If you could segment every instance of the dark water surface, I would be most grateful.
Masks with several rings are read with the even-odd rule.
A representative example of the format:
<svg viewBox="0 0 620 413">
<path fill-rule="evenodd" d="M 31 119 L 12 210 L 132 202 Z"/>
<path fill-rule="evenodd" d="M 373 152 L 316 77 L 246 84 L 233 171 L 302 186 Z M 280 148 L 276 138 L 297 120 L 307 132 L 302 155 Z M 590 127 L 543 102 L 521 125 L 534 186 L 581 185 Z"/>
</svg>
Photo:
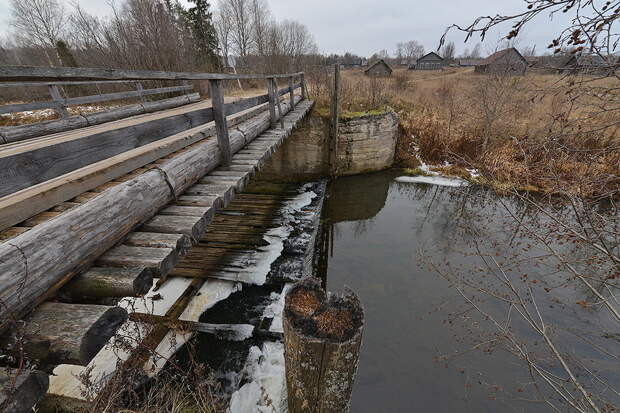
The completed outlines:
<svg viewBox="0 0 620 413">
<path fill-rule="evenodd" d="M 327 212 L 332 236 L 327 275 L 328 290 L 338 291 L 349 285 L 358 294 L 365 306 L 366 322 L 361 359 L 353 396 L 351 412 L 528 412 L 551 411 L 549 406 L 529 400 L 538 400 L 524 363 L 502 347 L 485 345 L 485 323 L 479 315 L 465 309 L 463 297 L 428 264 L 435 263 L 475 276 L 480 259 L 475 254 L 475 246 L 502 260 L 520 248 L 520 231 L 506 224 L 506 210 L 498 204 L 498 195 L 472 188 L 464 189 L 393 182 L 397 172 L 389 171 L 374 174 L 340 178 L 332 184 Z M 583 331 L 615 328 L 605 315 L 580 312 L 576 307 L 554 302 L 545 302 L 547 316 L 560 326 L 574 327 Z M 618 384 L 618 360 L 581 347 L 578 339 L 558 335 L 557 339 L 570 344 L 570 351 L 586 353 L 587 357 L 596 361 L 604 376 Z M 526 271 L 531 278 L 546 271 L 532 260 L 511 268 L 513 272 Z M 571 304 L 584 295 L 583 291 L 576 287 L 557 293 Z M 534 350 L 541 341 L 531 330 L 515 322 L 516 330 L 520 328 Z M 497 315 L 506 310 L 506 306 L 491 302 L 484 305 Z M 549 369 L 562 374 L 553 363 L 549 363 Z M 539 254 L 534 249 L 522 254 Z M 479 240 L 487 242 L 480 247 Z"/>
</svg>

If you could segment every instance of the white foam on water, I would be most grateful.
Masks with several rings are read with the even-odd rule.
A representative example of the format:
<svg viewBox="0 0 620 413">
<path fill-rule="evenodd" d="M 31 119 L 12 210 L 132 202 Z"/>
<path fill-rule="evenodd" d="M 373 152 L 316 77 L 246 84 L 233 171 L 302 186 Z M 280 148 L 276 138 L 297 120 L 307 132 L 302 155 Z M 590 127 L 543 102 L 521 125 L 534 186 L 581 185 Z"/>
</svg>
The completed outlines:
<svg viewBox="0 0 620 413">
<path fill-rule="evenodd" d="M 275 342 L 265 342 L 261 348 L 255 346 L 251 348 L 244 368 L 242 373 L 251 380 L 232 395 L 229 409 L 229 413 L 284 413 L 288 411 L 287 404 L 284 354 L 284 344 Z"/>
<path fill-rule="evenodd" d="M 416 183 L 434 185 L 453 187 L 458 187 L 467 186 L 470 184 L 468 182 L 459 178 L 455 178 L 440 176 L 402 176 L 395 179 L 398 183 Z"/>
</svg>

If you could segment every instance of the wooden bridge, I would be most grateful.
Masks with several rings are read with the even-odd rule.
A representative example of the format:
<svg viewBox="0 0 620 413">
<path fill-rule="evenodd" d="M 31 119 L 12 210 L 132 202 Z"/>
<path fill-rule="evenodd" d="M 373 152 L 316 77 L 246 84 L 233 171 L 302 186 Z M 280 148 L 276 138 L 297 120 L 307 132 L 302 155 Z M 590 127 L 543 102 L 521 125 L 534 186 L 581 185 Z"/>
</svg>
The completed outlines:
<svg viewBox="0 0 620 413">
<path fill-rule="evenodd" d="M 0 67 L 0 92 L 7 87 L 47 87 L 51 100 L 0 106 L 0 114 L 49 108 L 57 112 L 60 118 L 30 125 L 0 127 L 0 317 L 3 352 L 19 359 L 25 353 L 57 366 L 49 380 L 48 398 L 79 403 L 87 398 L 80 376 L 85 372 L 103 389 L 121 364 L 143 367 L 147 375 L 155 375 L 176 349 L 169 340 L 182 344 L 189 337 L 172 327 L 182 325 L 187 331 L 213 331 L 227 327 L 198 324 L 200 314 L 238 289 L 238 283 L 260 284 L 266 282 L 275 250 L 256 246 L 282 243 L 290 234 L 277 231 L 290 216 L 317 218 L 308 193 L 288 186 L 273 194 L 259 185 L 240 195 L 254 174 L 290 134 L 294 127 L 311 109 L 303 73 L 268 75 L 238 75 L 73 68 Z M 47 390 L 47 376 L 19 369 L 0 369 L 0 382 L 15 398 L 0 397 L 0 403 L 16 403 L 19 394 L 37 395 Z M 268 93 L 237 99 L 224 97 L 224 83 L 241 79 L 264 80 Z M 84 96 L 62 97 L 63 88 L 95 84 L 132 84 L 135 90 Z M 91 114 L 75 112 L 70 106 L 134 98 L 141 102 Z M 209 82 L 210 100 L 201 100 L 190 82 Z M 133 339 L 131 346 L 118 350 L 113 345 L 118 332 Z M 154 81 L 177 82 L 181 85 L 145 89 L 142 84 Z M 181 96 L 149 102 L 146 97 L 181 92 Z M 267 268 L 260 271 L 245 269 L 250 262 Z M 286 82 L 286 87 L 280 89 L 277 82 Z"/>
</svg>

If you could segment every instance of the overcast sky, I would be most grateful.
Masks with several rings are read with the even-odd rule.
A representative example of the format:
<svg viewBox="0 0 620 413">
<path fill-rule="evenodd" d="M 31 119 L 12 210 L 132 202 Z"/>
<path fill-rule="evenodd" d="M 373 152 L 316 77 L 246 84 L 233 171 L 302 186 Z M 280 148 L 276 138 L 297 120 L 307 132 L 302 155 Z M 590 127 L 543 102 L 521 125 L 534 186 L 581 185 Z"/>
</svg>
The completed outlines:
<svg viewBox="0 0 620 413">
<path fill-rule="evenodd" d="M 428 51 L 435 49 L 443 32 L 447 26 L 454 23 L 464 25 L 471 23 L 476 16 L 524 11 L 524 0 L 354 0 L 318 0 L 310 1 L 288 0 L 268 0 L 274 15 L 277 19 L 295 19 L 306 24 L 314 35 L 321 53 L 342 53 L 349 51 L 366 57 L 384 48 L 393 54 L 398 41 L 416 40 L 422 43 Z M 542 19 L 529 27 L 520 40 L 520 46 L 536 44 L 538 52 L 544 52 L 547 44 L 557 33 L 557 28 L 561 22 Z M 107 14 L 109 10 L 106 0 L 79 0 L 80 4 L 91 13 L 102 16 Z M 10 0 L 0 0 L 0 33 L 4 34 L 9 30 L 8 21 L 10 14 Z M 491 51 L 495 48 L 498 39 L 508 31 L 510 27 L 505 27 L 502 31 L 493 33 L 483 44 L 483 53 Z M 458 53 L 474 46 L 476 39 L 470 41 L 467 45 L 463 45 L 464 35 L 455 32 L 450 37 L 456 44 Z M 68 5 L 70 0 L 60 0 Z"/>
</svg>

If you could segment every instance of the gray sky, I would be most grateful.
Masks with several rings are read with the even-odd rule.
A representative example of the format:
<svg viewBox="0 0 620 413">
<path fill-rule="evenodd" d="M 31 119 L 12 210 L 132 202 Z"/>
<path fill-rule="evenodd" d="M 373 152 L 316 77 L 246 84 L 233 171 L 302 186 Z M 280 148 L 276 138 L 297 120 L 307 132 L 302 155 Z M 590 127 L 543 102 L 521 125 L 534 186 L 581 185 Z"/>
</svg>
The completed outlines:
<svg viewBox="0 0 620 413">
<path fill-rule="evenodd" d="M 393 54 L 397 42 L 411 40 L 420 41 L 428 51 L 435 49 L 443 32 L 448 25 L 454 23 L 466 25 L 479 15 L 493 15 L 497 13 L 507 13 L 524 10 L 524 0 L 357 0 L 353 1 L 323 0 L 306 1 L 294 0 L 268 0 L 274 15 L 277 19 L 296 19 L 307 25 L 314 36 L 321 52 L 342 54 L 347 51 L 366 56 L 385 48 Z M 520 41 L 520 46 L 536 44 L 538 52 L 544 52 L 547 44 L 557 33 L 557 28 L 562 27 L 558 20 L 552 21 L 542 18 L 527 29 Z M 106 0 L 79 0 L 80 4 L 91 13 L 104 16 L 109 10 Z M 9 30 L 8 21 L 10 14 L 10 0 L 0 0 L 0 34 L 4 34 Z M 502 33 L 496 32 L 490 35 L 483 45 L 483 53 L 494 50 L 497 41 L 510 27 L 505 27 Z M 467 45 L 463 45 L 464 35 L 454 32 L 449 39 L 455 41 L 458 52 L 474 46 L 476 39 L 472 39 Z M 69 0 L 60 0 L 69 5 Z"/>
</svg>

